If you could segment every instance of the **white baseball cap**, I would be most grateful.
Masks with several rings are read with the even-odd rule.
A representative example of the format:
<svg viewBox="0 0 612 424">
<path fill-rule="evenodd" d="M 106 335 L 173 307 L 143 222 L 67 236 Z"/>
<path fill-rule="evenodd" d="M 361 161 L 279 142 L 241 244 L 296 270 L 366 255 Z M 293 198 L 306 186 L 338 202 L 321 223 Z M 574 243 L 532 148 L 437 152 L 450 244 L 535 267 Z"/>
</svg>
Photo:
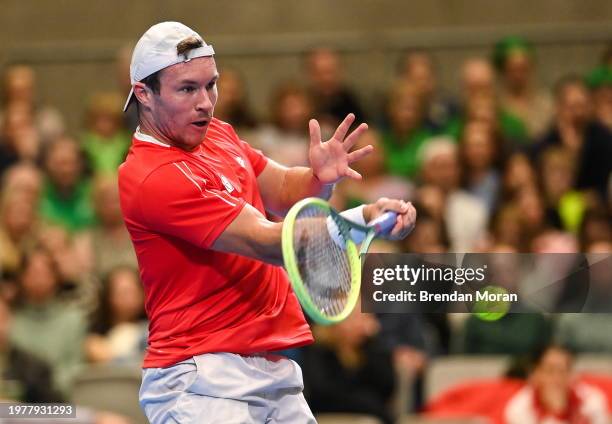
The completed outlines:
<svg viewBox="0 0 612 424">
<path fill-rule="evenodd" d="M 123 109 L 124 113 L 127 109 L 133 96 L 133 87 L 135 83 L 164 68 L 196 58 L 201 57 L 214 56 L 213 47 L 205 43 L 200 35 L 182 23 L 176 22 L 162 22 L 151 27 L 144 33 L 135 46 L 132 56 L 130 67 L 130 78 L 132 86 Z M 178 55 L 176 46 L 182 41 L 190 37 L 194 37 L 202 41 L 202 46 L 188 51 L 184 54 Z"/>
</svg>

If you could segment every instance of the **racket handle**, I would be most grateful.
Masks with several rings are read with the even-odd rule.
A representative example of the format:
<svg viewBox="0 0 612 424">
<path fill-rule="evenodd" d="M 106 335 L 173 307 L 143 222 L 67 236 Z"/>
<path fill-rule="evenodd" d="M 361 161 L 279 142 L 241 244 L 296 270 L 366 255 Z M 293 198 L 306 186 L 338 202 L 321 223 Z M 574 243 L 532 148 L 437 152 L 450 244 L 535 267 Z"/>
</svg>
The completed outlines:
<svg viewBox="0 0 612 424">
<path fill-rule="evenodd" d="M 367 227 L 373 228 L 376 235 L 385 235 L 390 233 L 396 222 L 397 214 L 396 212 L 389 211 L 380 216 L 369 223 Z"/>
</svg>

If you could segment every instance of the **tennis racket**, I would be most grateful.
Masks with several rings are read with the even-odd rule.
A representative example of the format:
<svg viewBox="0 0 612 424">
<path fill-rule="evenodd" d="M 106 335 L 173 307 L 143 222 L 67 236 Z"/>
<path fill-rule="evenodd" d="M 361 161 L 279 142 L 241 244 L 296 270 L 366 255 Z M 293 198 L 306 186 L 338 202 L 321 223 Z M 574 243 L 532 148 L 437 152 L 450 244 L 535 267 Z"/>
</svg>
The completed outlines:
<svg viewBox="0 0 612 424">
<path fill-rule="evenodd" d="M 295 204 L 288 213 L 284 221 L 282 231 L 282 250 L 285 267 L 295 293 L 307 314 L 317 323 L 326 325 L 340 322 L 351 313 L 359 296 L 361 281 L 361 260 L 375 237 L 389 233 L 395 224 L 397 213 L 388 211 L 365 226 L 350 221 L 342 216 L 325 201 L 317 198 L 306 198 Z M 363 240 L 358 248 L 353 239 Z"/>
</svg>

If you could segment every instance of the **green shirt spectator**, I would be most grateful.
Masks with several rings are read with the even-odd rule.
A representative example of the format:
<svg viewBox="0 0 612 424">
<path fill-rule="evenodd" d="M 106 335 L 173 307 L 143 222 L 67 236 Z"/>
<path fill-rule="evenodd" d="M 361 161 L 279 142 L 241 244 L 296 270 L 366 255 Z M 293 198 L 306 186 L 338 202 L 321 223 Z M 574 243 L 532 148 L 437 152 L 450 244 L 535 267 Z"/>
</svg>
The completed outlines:
<svg viewBox="0 0 612 424">
<path fill-rule="evenodd" d="M 71 192 L 65 195 L 59 192 L 56 186 L 48 181 L 44 185 L 41 195 L 40 206 L 40 211 L 41 217 L 49 223 L 59 225 L 71 232 L 79 231 L 92 226 L 95 222 L 94 213 L 91 201 L 91 184 L 87 181 L 82 181 L 78 182 Z"/>
<path fill-rule="evenodd" d="M 82 139 L 82 147 L 86 154 L 93 171 L 96 174 L 116 174 L 118 166 L 123 162 L 130 144 L 130 139 L 127 133 L 120 131 L 109 137 L 104 137 L 98 134 L 91 132 L 86 133 Z"/>
</svg>

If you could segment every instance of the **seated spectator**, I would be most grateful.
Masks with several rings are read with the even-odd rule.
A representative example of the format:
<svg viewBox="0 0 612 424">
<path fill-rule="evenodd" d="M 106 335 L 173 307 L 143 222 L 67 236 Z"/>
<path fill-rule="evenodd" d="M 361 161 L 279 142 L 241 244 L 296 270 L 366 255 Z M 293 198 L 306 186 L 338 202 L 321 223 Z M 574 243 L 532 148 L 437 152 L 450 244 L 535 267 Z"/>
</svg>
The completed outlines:
<svg viewBox="0 0 612 424">
<path fill-rule="evenodd" d="M 137 365 L 141 362 L 146 345 L 147 329 L 147 323 L 144 308 L 144 296 L 138 273 L 131 267 L 122 266 L 114 269 L 109 273 L 103 283 L 98 307 L 91 322 L 90 331 L 85 344 L 86 357 L 90 362 L 101 363 L 106 363 L 110 362 Z"/>
<path fill-rule="evenodd" d="M 420 206 L 420 204 L 414 204 L 418 211 L 418 215 L 419 225 L 415 227 L 411 234 L 404 240 L 403 244 L 405 247 L 404 251 L 411 253 L 443 253 L 447 252 L 449 245 L 448 237 L 446 233 L 444 222 L 431 215 L 427 208 Z"/>
<path fill-rule="evenodd" d="M 340 58 L 338 52 L 328 48 L 323 47 L 314 49 L 307 53 L 305 64 L 310 93 L 314 101 L 315 116 L 321 121 L 322 128 L 328 126 L 334 128 L 350 113 L 355 114 L 357 123 L 365 121 L 364 113 L 359 103 L 357 95 L 351 90 L 345 82 Z"/>
<path fill-rule="evenodd" d="M 464 62 L 462 69 L 460 112 L 449 121 L 443 132 L 459 140 L 467 122 L 475 121 L 484 122 L 491 128 L 496 138 L 508 145 L 503 147 L 517 147 L 525 143 L 526 139 L 525 129 L 523 123 L 520 119 L 504 110 L 499 104 L 495 89 L 494 69 L 489 62 L 481 58 L 472 58 Z"/>
<path fill-rule="evenodd" d="M 560 145 L 566 148 L 572 155 L 577 164 L 576 171 L 575 187 L 582 190 L 593 190 L 600 195 L 602 199 L 606 199 L 609 175 L 612 171 L 612 161 L 607 159 L 612 156 L 612 133 L 604 126 L 593 119 L 590 95 L 581 77 L 570 76 L 560 80 L 557 84 L 555 92 L 556 104 L 556 114 L 554 124 L 535 147 L 535 154 L 539 155 L 551 145 Z"/>
<path fill-rule="evenodd" d="M 456 106 L 449 96 L 441 92 L 438 86 L 436 72 L 433 58 L 430 53 L 424 50 L 412 50 L 404 53 L 399 66 L 399 80 L 415 88 L 421 100 L 423 106 L 424 120 L 424 124 L 431 130 L 437 133 L 443 130 L 446 126 L 451 118 L 457 114 L 457 110 Z"/>
<path fill-rule="evenodd" d="M 438 188 L 443 193 L 444 201 L 444 219 L 451 245 L 450 250 L 456 252 L 466 252 L 473 248 L 479 240 L 486 235 L 487 219 L 487 213 L 486 206 L 481 200 L 460 188 L 461 170 L 459 166 L 458 147 L 452 140 L 444 137 L 438 137 L 428 141 L 420 153 L 422 165 L 421 178 L 424 183 Z"/>
<path fill-rule="evenodd" d="M 463 171 L 463 186 L 468 192 L 477 197 L 486 205 L 489 215 L 495 210 L 501 190 L 501 176 L 497 168 L 500 157 L 500 147 L 492 127 L 482 122 L 474 121 L 467 124 L 460 141 L 460 153 Z"/>
<path fill-rule="evenodd" d="M 24 253 L 35 245 L 37 236 L 36 230 L 37 216 L 36 204 L 33 199 L 29 198 L 26 192 L 4 191 L 0 203 L 0 268 L 3 274 L 12 276 L 16 274 L 22 262 Z"/>
<path fill-rule="evenodd" d="M 87 109 L 86 130 L 81 139 L 82 147 L 94 174 L 116 174 L 118 167 L 124 160 L 130 145 L 130 136 L 123 128 L 122 106 L 124 101 L 118 93 L 98 93 L 92 96 Z"/>
<path fill-rule="evenodd" d="M 582 220 L 580 230 L 579 228 L 580 251 L 587 251 L 589 247 L 597 243 L 612 243 L 612 217 L 602 208 L 596 208 L 594 209 L 587 210 Z"/>
<path fill-rule="evenodd" d="M 593 98 L 594 113 L 597 121 L 612 131 L 612 65 L 603 65 L 596 68 L 589 73 L 586 78 L 587 85 L 591 91 L 592 98 Z"/>
<path fill-rule="evenodd" d="M 417 91 L 414 87 L 405 83 L 398 83 L 393 88 L 388 101 L 386 112 L 386 122 L 382 134 L 382 143 L 385 154 L 385 168 L 388 173 L 409 178 L 414 178 L 420 170 L 419 152 L 428 139 L 432 137 L 433 132 L 424 126 L 423 115 L 423 107 Z"/>
<path fill-rule="evenodd" d="M 510 36 L 499 41 L 495 46 L 493 54 L 493 62 L 500 76 L 501 88 L 500 104 L 504 112 L 520 120 L 524 129 L 525 140 L 534 140 L 541 136 L 546 129 L 552 117 L 553 108 L 551 99 L 547 93 L 536 86 L 534 75 L 535 68 L 534 47 L 526 40 L 517 36 Z"/>
<path fill-rule="evenodd" d="M 2 192 L 7 193 L 14 192 L 18 192 L 26 196 L 33 201 L 38 202 L 42 188 L 42 174 L 38 168 L 32 164 L 22 163 L 24 164 L 18 164 L 7 169 L 2 178 Z"/>
<path fill-rule="evenodd" d="M 586 383 L 577 381 L 572 377 L 573 356 L 567 349 L 557 346 L 547 346 L 536 358 L 528 379 L 528 384 L 511 398 L 505 408 L 505 419 L 508 424 L 542 423 L 559 424 L 573 424 L 577 423 L 594 424 L 605 424 L 609 423 L 606 398 L 603 392 L 599 389 Z"/>
<path fill-rule="evenodd" d="M 564 149 L 559 147 L 555 148 L 548 148 L 543 154 L 540 163 L 541 176 L 540 180 L 542 184 L 546 213 L 548 221 L 556 228 L 568 230 L 574 232 L 578 230 L 586 205 L 579 193 L 572 191 L 575 166 L 571 153 Z"/>
<path fill-rule="evenodd" d="M 85 320 L 81 311 L 58 300 L 57 291 L 60 285 L 59 275 L 51 257 L 45 250 L 37 249 L 25 257 L 19 278 L 19 287 L 20 291 L 11 330 L 11 340 L 17 348 L 21 349 L 46 361 L 52 368 L 54 386 L 64 395 L 69 395 L 73 379 L 78 371 L 82 355 L 81 351 L 85 333 Z"/>
<path fill-rule="evenodd" d="M 520 152 L 514 153 L 506 160 L 503 173 L 503 182 L 502 184 L 503 200 L 508 201 L 515 199 L 518 194 L 523 188 L 530 187 L 534 187 L 538 184 L 537 175 L 534 168 L 527 155 Z"/>
<path fill-rule="evenodd" d="M 493 217 L 490 224 L 490 235 L 492 239 L 492 244 L 507 246 L 518 252 L 523 252 L 528 251 L 527 246 L 526 235 L 522 225 L 522 221 L 519 209 L 515 204 L 504 204 Z"/>
<path fill-rule="evenodd" d="M 14 346 L 9 338 L 12 321 L 12 312 L 6 302 L 0 296 L 0 400 L 6 400 L 36 403 L 46 403 L 61 402 L 65 400 L 53 387 L 52 375 L 51 370 L 45 362 L 33 355 Z"/>
<path fill-rule="evenodd" d="M 5 94 L 2 100 L 2 108 L 6 110 L 11 104 L 18 103 L 25 104 L 32 117 L 35 131 L 40 137 L 42 142 L 45 143 L 58 137 L 64 134 L 65 130 L 65 123 L 63 118 L 57 109 L 49 106 L 39 104 L 36 98 L 36 76 L 33 68 L 27 65 L 17 64 L 7 68 L 4 74 L 3 85 L 1 92 Z"/>
<path fill-rule="evenodd" d="M 98 276 L 106 275 L 113 269 L 121 265 L 126 265 L 137 267 L 137 263 L 133 246 L 122 217 L 119 201 L 118 185 L 115 176 L 101 176 L 94 181 L 93 194 L 93 201 L 97 224 L 90 230 L 80 233 L 75 240 L 76 249 L 78 250 L 79 258 L 86 270 Z"/>
<path fill-rule="evenodd" d="M 46 176 L 40 203 L 40 210 L 41 218 L 51 224 L 60 226 L 70 232 L 78 231 L 91 227 L 94 222 L 94 214 L 91 202 L 91 186 L 89 182 L 84 176 L 84 170 L 85 164 L 77 143 L 72 139 L 65 137 L 57 140 L 50 144 L 44 156 L 44 165 Z"/>
<path fill-rule="evenodd" d="M 249 106 L 245 83 L 238 70 L 230 68 L 221 69 L 219 78 L 217 82 L 218 91 L 220 94 L 214 110 L 216 118 L 229 123 L 233 126 L 240 135 L 244 138 L 243 132 L 249 132 L 255 129 L 257 122 L 254 115 Z"/>
<path fill-rule="evenodd" d="M 19 162 L 33 162 L 38 159 L 40 147 L 40 139 L 39 134 L 34 126 L 32 114 L 29 106 L 24 102 L 20 101 L 9 104 L 5 110 L 2 125 L 0 125 L 0 175 L 9 167 Z"/>
<path fill-rule="evenodd" d="M 379 324 L 374 315 L 360 313 L 356 308 L 347 319 L 336 325 L 327 327 L 316 326 L 314 330 L 317 343 L 306 348 L 303 354 L 303 369 L 308 401 L 314 413 L 335 412 L 368 414 L 378 417 L 386 423 L 393 423 L 388 406 L 394 387 L 394 371 L 390 353 L 377 343 L 375 336 L 379 329 Z"/>
<path fill-rule="evenodd" d="M 300 86 L 293 83 L 287 83 L 278 87 L 273 95 L 270 108 L 271 124 L 262 126 L 253 136 L 253 145 L 263 151 L 266 156 L 286 166 L 307 166 L 309 162 L 308 156 L 309 142 L 309 120 L 312 115 L 313 105 L 307 91 Z"/>
</svg>

